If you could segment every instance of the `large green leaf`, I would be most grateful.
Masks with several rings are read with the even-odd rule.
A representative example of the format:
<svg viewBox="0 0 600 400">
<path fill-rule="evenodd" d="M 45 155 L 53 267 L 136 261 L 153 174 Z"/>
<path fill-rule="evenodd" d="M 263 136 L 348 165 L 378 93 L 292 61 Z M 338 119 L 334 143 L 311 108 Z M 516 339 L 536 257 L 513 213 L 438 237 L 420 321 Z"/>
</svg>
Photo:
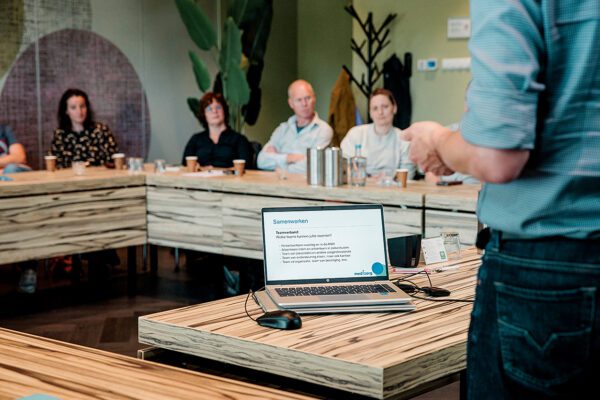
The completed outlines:
<svg viewBox="0 0 600 400">
<path fill-rule="evenodd" d="M 242 32 L 236 25 L 232 17 L 228 17 L 225 24 L 224 32 L 219 61 L 221 71 L 228 71 L 232 65 L 240 66 L 242 53 L 241 40 Z"/>
<path fill-rule="evenodd" d="M 216 46 L 217 40 L 217 36 L 212 24 L 209 19 L 199 6 L 192 0 L 175 0 L 177 8 L 191 38 L 198 47 L 203 50 L 208 50 L 212 47 Z"/>
<path fill-rule="evenodd" d="M 248 103 L 250 95 L 250 91 L 245 74 L 239 66 L 232 65 L 230 69 L 227 70 L 227 78 L 225 82 L 228 104 L 232 107 L 240 107 Z"/>
<path fill-rule="evenodd" d="M 208 71 L 204 63 L 194 52 L 190 51 L 189 56 L 193 66 L 193 70 L 198 86 L 202 92 L 206 92 L 210 87 L 211 83 L 211 79 Z"/>
<path fill-rule="evenodd" d="M 200 121 L 200 103 L 199 99 L 193 98 L 188 98 L 187 101 L 188 106 L 197 119 Z"/>
</svg>

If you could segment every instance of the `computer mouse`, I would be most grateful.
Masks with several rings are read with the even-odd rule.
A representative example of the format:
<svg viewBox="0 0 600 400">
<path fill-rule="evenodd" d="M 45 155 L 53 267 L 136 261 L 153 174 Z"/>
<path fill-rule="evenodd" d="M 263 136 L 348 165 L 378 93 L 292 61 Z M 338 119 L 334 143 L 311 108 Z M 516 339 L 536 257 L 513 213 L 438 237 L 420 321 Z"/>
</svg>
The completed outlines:
<svg viewBox="0 0 600 400">
<path fill-rule="evenodd" d="M 289 330 L 298 329 L 302 326 L 302 322 L 300 316 L 296 312 L 289 310 L 277 310 L 275 311 L 267 312 L 263 315 L 257 318 L 256 322 L 260 325 L 266 327 L 285 330 Z"/>
<path fill-rule="evenodd" d="M 429 296 L 432 297 L 444 297 L 449 296 L 451 292 L 448 290 L 443 288 L 437 287 L 432 287 L 421 287 L 421 290 Z"/>
</svg>

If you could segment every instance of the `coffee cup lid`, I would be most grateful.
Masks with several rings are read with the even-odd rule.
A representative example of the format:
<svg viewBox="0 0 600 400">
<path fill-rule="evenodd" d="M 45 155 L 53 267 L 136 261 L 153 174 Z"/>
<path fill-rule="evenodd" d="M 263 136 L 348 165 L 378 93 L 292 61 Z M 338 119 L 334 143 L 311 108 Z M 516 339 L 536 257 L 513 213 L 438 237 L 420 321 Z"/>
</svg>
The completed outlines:
<svg viewBox="0 0 600 400">
<path fill-rule="evenodd" d="M 197 160 L 198 157 L 196 156 L 186 156 L 186 160 Z"/>
<path fill-rule="evenodd" d="M 123 153 L 116 153 L 112 155 L 112 158 L 121 158 L 125 157 L 125 154 Z"/>
<path fill-rule="evenodd" d="M 45 155 L 45 157 L 43 158 L 48 159 L 54 159 L 58 158 L 54 155 Z"/>
<path fill-rule="evenodd" d="M 233 163 L 244 163 L 247 161 L 243 159 L 235 159 L 234 158 Z"/>
</svg>

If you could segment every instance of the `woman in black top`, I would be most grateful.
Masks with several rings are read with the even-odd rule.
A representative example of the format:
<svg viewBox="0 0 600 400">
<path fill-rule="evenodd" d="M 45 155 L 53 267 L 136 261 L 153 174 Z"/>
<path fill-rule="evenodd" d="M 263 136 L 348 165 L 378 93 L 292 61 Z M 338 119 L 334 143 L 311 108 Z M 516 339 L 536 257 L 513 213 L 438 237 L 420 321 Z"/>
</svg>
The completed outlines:
<svg viewBox="0 0 600 400">
<path fill-rule="evenodd" d="M 118 152 L 118 147 L 114 137 L 109 128 L 105 125 L 94 121 L 91 106 L 87 94 L 79 89 L 67 89 L 61 97 L 57 114 L 59 127 L 55 130 L 50 151 L 57 157 L 57 164 L 60 169 L 70 167 L 73 161 L 86 161 L 95 166 L 103 165 L 111 161 L 111 155 Z"/>
<path fill-rule="evenodd" d="M 228 168 L 233 166 L 233 159 L 246 159 L 246 168 L 253 168 L 253 150 L 247 138 L 243 135 L 231 129 L 228 125 L 228 106 L 220 93 L 207 92 L 200 100 L 200 108 L 199 119 L 205 130 L 192 136 L 185 147 L 182 163 L 185 166 L 185 156 L 197 156 L 199 165 L 206 167 Z"/>
</svg>

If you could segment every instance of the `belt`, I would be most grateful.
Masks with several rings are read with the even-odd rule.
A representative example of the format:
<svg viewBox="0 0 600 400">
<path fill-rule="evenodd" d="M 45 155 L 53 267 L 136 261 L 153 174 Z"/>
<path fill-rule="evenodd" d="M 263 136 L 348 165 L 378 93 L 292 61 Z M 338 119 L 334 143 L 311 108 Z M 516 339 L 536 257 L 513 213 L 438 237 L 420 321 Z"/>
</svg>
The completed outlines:
<svg viewBox="0 0 600 400">
<path fill-rule="evenodd" d="M 600 239 L 576 239 L 559 236 L 537 237 L 526 235 L 500 231 L 491 229 L 486 227 L 477 234 L 476 247 L 483 250 L 492 238 L 500 243 L 512 241 L 536 241 L 540 242 L 555 241 L 575 241 L 573 242 L 590 241 L 596 242 Z"/>
</svg>

